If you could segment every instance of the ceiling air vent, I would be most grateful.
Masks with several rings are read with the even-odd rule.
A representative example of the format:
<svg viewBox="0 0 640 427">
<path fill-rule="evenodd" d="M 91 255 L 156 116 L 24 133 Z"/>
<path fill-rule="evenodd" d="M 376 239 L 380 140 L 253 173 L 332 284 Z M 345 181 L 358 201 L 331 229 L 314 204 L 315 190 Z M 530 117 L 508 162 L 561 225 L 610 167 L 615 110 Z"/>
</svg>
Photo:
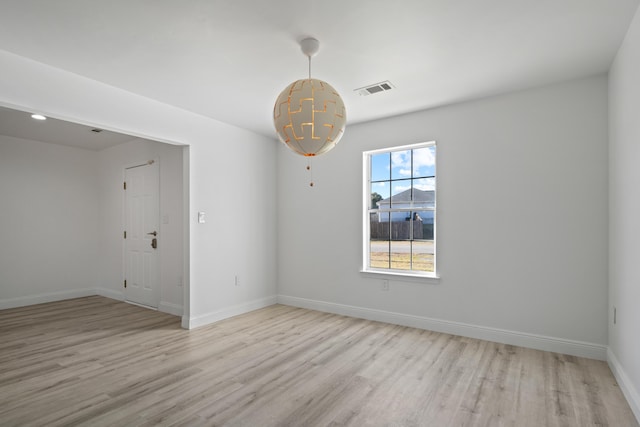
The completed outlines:
<svg viewBox="0 0 640 427">
<path fill-rule="evenodd" d="M 389 91 L 395 87 L 388 81 L 378 83 L 353 90 L 357 93 L 362 96 L 366 96 L 382 92 Z"/>
</svg>

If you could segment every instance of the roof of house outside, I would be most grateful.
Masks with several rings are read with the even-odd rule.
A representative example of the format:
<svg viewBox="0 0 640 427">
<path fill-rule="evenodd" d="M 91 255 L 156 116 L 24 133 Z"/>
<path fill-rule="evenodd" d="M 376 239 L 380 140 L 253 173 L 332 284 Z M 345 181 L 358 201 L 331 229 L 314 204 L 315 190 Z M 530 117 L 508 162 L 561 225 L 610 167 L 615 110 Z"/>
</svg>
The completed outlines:
<svg viewBox="0 0 640 427">
<path fill-rule="evenodd" d="M 410 202 L 425 202 L 433 204 L 435 201 L 435 192 L 432 190 L 421 190 L 414 188 L 413 191 L 413 199 L 411 198 L 412 194 L 412 189 L 409 189 L 394 195 L 389 198 L 379 201 L 378 205 L 384 204 Z"/>
</svg>

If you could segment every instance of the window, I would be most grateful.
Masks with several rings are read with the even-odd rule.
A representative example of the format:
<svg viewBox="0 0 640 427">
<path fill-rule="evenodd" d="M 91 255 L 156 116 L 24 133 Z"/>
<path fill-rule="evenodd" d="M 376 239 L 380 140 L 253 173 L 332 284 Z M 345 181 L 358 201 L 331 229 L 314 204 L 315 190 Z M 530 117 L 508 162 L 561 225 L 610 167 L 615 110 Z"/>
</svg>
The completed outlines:
<svg viewBox="0 0 640 427">
<path fill-rule="evenodd" d="M 427 142 L 418 144 L 373 151 L 363 152 L 364 188 L 364 216 L 363 271 L 417 276 L 436 277 L 436 164 L 436 142 Z"/>
</svg>

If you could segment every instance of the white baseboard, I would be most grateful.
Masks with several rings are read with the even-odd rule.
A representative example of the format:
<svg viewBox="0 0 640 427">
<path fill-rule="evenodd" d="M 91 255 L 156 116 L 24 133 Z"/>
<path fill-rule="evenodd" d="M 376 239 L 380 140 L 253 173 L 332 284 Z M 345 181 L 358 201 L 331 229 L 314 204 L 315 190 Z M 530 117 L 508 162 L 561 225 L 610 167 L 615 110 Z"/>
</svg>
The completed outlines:
<svg viewBox="0 0 640 427">
<path fill-rule="evenodd" d="M 182 316 L 183 314 L 183 309 L 182 305 L 166 302 L 160 302 L 158 309 L 159 311 L 163 312 L 177 316 Z"/>
<path fill-rule="evenodd" d="M 264 298 L 251 301 L 238 305 L 229 307 L 213 312 L 201 315 L 193 316 L 189 318 L 183 315 L 182 322 L 182 327 L 186 329 L 190 329 L 209 324 L 235 316 L 269 306 L 277 303 L 277 297 L 274 296 Z"/>
<path fill-rule="evenodd" d="M 607 355 L 607 362 L 631 408 L 638 422 L 640 423 L 640 394 L 633 384 L 620 364 L 617 358 L 610 348 L 608 348 Z"/>
<path fill-rule="evenodd" d="M 21 307 L 32 305 L 83 297 L 91 296 L 96 294 L 95 290 L 91 288 L 82 289 L 62 291 L 46 293 L 15 298 L 4 299 L 0 299 L 0 309 L 5 309 Z"/>
<path fill-rule="evenodd" d="M 303 308 L 394 324 L 479 339 L 564 354 L 600 360 L 607 360 L 607 347 L 603 345 L 507 330 L 411 315 L 353 306 L 282 295 L 278 295 L 277 299 L 278 303 Z"/>
<path fill-rule="evenodd" d="M 95 294 L 101 296 L 120 301 L 124 301 L 124 293 L 121 291 L 112 290 L 112 289 L 98 287 L 98 288 L 95 289 Z"/>
</svg>

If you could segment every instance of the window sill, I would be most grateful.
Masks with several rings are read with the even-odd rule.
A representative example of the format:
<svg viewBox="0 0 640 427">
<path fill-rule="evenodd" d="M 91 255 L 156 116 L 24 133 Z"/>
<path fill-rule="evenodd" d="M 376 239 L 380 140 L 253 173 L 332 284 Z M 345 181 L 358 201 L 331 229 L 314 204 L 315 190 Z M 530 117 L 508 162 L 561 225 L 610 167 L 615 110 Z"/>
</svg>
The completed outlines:
<svg viewBox="0 0 640 427">
<path fill-rule="evenodd" d="M 395 280 L 403 280 L 411 282 L 430 283 L 437 283 L 441 277 L 435 273 L 426 273 L 422 274 L 418 273 L 412 273 L 393 270 L 379 270 L 363 269 L 359 272 L 366 277 L 387 277 L 392 278 Z"/>
</svg>

